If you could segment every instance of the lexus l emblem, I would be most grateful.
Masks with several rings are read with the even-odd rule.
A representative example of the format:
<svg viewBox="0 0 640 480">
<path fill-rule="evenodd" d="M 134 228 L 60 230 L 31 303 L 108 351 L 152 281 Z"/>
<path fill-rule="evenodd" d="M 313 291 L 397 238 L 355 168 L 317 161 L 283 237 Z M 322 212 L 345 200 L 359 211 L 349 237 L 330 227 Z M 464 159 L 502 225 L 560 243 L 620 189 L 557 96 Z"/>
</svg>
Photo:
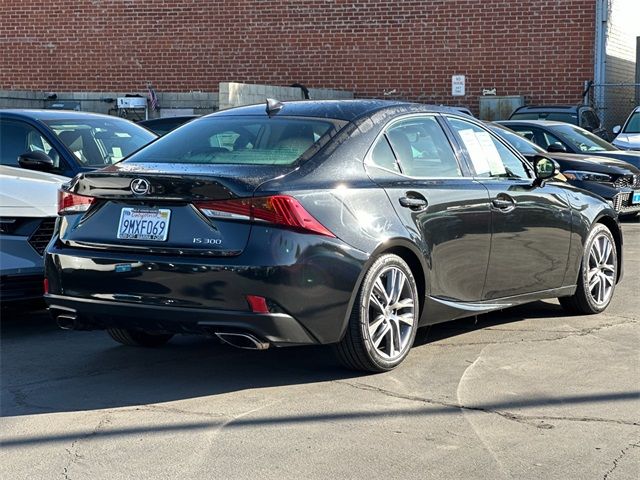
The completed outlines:
<svg viewBox="0 0 640 480">
<path fill-rule="evenodd" d="M 131 190 L 134 194 L 139 195 L 145 195 L 149 193 L 151 189 L 150 183 L 146 179 L 137 178 L 132 181 L 130 185 Z"/>
</svg>

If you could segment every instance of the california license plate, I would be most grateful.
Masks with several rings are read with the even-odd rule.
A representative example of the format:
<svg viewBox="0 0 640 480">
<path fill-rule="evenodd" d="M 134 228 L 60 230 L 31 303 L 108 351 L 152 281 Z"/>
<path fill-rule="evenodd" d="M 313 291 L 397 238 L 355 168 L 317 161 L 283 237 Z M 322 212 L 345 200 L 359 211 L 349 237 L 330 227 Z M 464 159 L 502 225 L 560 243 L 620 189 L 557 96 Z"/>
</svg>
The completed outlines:
<svg viewBox="0 0 640 480">
<path fill-rule="evenodd" d="M 171 212 L 169 209 L 124 208 L 122 208 L 117 235 L 117 239 L 157 241 L 164 241 L 167 239 Z"/>
<path fill-rule="evenodd" d="M 634 191 L 632 195 L 632 198 L 631 203 L 634 204 L 640 204 L 640 191 Z"/>
</svg>

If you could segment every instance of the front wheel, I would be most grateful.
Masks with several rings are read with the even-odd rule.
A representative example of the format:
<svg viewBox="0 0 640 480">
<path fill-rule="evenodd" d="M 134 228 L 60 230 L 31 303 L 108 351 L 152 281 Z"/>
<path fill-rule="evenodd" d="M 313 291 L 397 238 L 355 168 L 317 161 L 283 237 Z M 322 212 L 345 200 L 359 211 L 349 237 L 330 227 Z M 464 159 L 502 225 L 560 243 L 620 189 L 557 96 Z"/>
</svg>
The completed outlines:
<svg viewBox="0 0 640 480">
<path fill-rule="evenodd" d="M 393 254 L 384 254 L 377 259 L 368 270 L 357 296 L 344 337 L 335 347 L 338 357 L 345 366 L 352 369 L 379 372 L 391 370 L 401 363 L 407 355 L 414 341 L 419 320 L 419 306 L 416 282 L 410 268 L 402 258 Z"/>
<path fill-rule="evenodd" d="M 107 329 L 108 334 L 117 342 L 129 346 L 152 347 L 158 347 L 167 343 L 173 336 L 172 334 L 153 334 L 137 330 L 117 328 Z"/>
<path fill-rule="evenodd" d="M 616 244 L 610 231 L 604 224 L 596 224 L 590 233 L 586 243 L 581 264 L 576 292 L 573 296 L 559 298 L 562 307 L 569 312 L 580 314 L 593 314 L 602 312 L 607 308 L 612 299 L 616 284 L 618 272 L 618 260 Z"/>
</svg>

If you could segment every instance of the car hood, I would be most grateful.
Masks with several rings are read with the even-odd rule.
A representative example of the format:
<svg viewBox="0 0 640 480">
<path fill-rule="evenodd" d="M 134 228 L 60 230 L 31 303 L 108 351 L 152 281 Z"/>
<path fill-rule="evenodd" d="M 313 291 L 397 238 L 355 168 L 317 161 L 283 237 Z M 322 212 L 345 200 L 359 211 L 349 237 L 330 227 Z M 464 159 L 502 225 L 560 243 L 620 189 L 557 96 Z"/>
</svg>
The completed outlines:
<svg viewBox="0 0 640 480">
<path fill-rule="evenodd" d="M 57 215 L 57 192 L 61 185 L 69 181 L 69 178 L 49 173 L 23 169 L 14 167 L 0 166 L 0 183 L 2 187 L 0 191 L 0 217 L 44 217 Z"/>
<path fill-rule="evenodd" d="M 560 166 L 562 171 L 567 170 L 576 170 L 591 171 L 601 173 L 627 174 L 631 173 L 640 175 L 640 171 L 631 164 L 621 160 L 599 156 L 591 156 L 575 154 L 561 153 L 546 153 L 545 155 L 557 161 Z"/>
<path fill-rule="evenodd" d="M 621 133 L 614 139 L 612 143 L 617 147 L 623 149 L 640 149 L 640 133 Z"/>
</svg>

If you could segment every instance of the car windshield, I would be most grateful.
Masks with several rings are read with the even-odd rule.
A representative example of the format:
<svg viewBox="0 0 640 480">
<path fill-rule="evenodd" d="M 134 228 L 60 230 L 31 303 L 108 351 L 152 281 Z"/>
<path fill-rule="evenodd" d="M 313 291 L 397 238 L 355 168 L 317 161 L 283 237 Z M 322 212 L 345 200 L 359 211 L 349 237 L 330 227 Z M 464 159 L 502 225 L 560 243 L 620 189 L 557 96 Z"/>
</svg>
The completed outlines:
<svg viewBox="0 0 640 480">
<path fill-rule="evenodd" d="M 341 122 L 324 119 L 317 119 L 285 117 L 239 116 L 219 116 L 199 119 L 191 122 L 179 129 L 168 134 L 131 157 L 126 161 L 144 163 L 224 164 L 271 165 L 291 165 L 308 152 L 312 154 L 328 140 L 337 129 Z"/>
<path fill-rule="evenodd" d="M 551 131 L 560 135 L 564 141 L 570 144 L 579 152 L 590 152 L 615 151 L 619 149 L 597 136 L 579 127 L 567 124 L 559 124 L 552 127 Z"/>
<path fill-rule="evenodd" d="M 624 127 L 622 133 L 640 133 L 640 111 L 637 111 L 632 114 Z"/>
<path fill-rule="evenodd" d="M 509 129 L 493 124 L 495 125 L 491 125 L 492 131 L 509 143 L 522 154 L 526 156 L 531 155 L 531 156 L 538 155 L 545 155 L 547 152 L 537 145 Z"/>
<path fill-rule="evenodd" d="M 89 118 L 91 119 L 51 120 L 45 122 L 49 127 L 75 156 L 83 167 L 100 168 L 117 162 L 144 146 L 156 138 L 154 134 L 147 130 L 128 121 L 116 118 L 110 119 L 103 119 Z"/>
</svg>

